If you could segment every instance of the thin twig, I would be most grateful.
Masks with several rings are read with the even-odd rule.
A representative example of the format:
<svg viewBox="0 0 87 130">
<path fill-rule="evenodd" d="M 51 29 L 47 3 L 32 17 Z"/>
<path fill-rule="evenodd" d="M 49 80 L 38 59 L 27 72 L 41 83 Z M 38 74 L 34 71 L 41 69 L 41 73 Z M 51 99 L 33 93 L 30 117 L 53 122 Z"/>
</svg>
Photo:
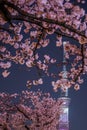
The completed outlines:
<svg viewBox="0 0 87 130">
<path fill-rule="evenodd" d="M 39 35 L 37 43 L 33 51 L 34 58 L 34 62 L 36 67 L 38 71 L 39 76 L 41 76 L 41 73 L 39 68 L 38 65 L 35 55 L 36 55 L 36 51 L 39 44 L 40 44 L 40 40 L 44 37 L 44 34 L 45 30 L 43 28 L 41 31 L 41 34 Z"/>
</svg>

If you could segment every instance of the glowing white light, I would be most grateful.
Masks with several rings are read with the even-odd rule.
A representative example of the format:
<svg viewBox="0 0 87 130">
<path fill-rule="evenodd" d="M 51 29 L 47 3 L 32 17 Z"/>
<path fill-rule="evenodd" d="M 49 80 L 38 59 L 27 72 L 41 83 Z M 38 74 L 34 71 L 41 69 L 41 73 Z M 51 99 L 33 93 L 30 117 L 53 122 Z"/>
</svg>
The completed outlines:
<svg viewBox="0 0 87 130">
<path fill-rule="evenodd" d="M 64 108 L 64 113 L 67 113 L 68 115 L 68 108 Z"/>
<path fill-rule="evenodd" d="M 67 44 L 65 43 L 67 42 L 63 42 L 63 45 Z"/>
<path fill-rule="evenodd" d="M 60 116 L 60 121 L 64 122 L 68 122 L 68 108 L 63 108 L 63 112 Z"/>
</svg>

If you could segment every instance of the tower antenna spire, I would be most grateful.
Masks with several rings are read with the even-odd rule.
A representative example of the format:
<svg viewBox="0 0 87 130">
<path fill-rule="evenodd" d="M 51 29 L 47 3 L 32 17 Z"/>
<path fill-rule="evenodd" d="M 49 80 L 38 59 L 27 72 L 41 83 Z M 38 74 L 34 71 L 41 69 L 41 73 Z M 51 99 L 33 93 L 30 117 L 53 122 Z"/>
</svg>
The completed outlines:
<svg viewBox="0 0 87 130">
<path fill-rule="evenodd" d="M 65 47 L 67 43 L 68 42 L 63 42 L 63 69 L 62 74 L 63 72 L 62 79 L 62 80 L 66 82 L 67 80 L 67 73 L 66 60 L 66 51 Z M 61 88 L 61 96 L 67 97 L 68 95 L 68 90 L 67 86 L 62 85 Z"/>
</svg>

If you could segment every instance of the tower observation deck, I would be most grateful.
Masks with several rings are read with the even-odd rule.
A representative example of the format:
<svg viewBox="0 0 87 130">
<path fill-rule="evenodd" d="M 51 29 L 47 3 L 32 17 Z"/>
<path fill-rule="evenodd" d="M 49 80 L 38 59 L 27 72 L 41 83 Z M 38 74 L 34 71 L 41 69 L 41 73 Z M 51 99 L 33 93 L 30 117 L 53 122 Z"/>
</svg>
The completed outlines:
<svg viewBox="0 0 87 130">
<path fill-rule="evenodd" d="M 63 85 L 61 85 L 61 94 L 59 100 L 62 101 L 62 105 L 60 107 L 60 112 L 59 123 L 58 130 L 69 130 L 69 108 L 70 98 L 68 98 L 68 87 Z M 66 57 L 65 56 L 66 54 L 65 45 L 68 43 L 64 42 L 63 43 L 63 77 L 62 75 L 63 80 L 67 81 L 67 77 L 66 62 Z"/>
</svg>

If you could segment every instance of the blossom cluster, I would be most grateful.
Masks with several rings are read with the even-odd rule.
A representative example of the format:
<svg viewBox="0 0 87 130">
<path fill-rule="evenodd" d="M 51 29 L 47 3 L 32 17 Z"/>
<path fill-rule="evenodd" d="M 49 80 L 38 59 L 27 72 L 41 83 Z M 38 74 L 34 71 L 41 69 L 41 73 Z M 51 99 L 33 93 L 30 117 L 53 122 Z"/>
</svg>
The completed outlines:
<svg viewBox="0 0 87 130">
<path fill-rule="evenodd" d="M 80 3 L 84 4 L 86 2 L 83 0 L 77 0 L 76 5 L 69 0 L 50 0 L 52 1 L 46 0 L 14 0 L 4 0 L 0 2 L 0 6 L 2 6 L 2 8 L 0 8 L 0 39 L 1 43 L 0 48 L 0 68 L 4 71 L 1 73 L 4 78 L 8 77 L 11 72 L 10 71 L 10 66 L 11 68 L 13 63 L 14 63 L 22 65 L 27 65 L 25 66 L 31 69 L 36 66 L 37 68 L 49 76 L 56 75 L 54 74 L 50 74 L 49 71 L 49 66 L 57 63 L 57 57 L 52 58 L 52 55 L 44 54 L 43 58 L 42 59 L 39 50 L 42 49 L 46 48 L 50 45 L 51 41 L 51 37 L 54 37 L 55 39 L 54 43 L 56 47 L 61 48 L 63 41 L 63 36 L 68 37 L 77 41 L 74 43 L 73 41 L 73 44 L 69 41 L 66 46 L 66 59 L 68 60 L 72 60 L 71 67 L 68 77 L 69 81 L 67 84 L 69 84 L 69 88 L 73 84 L 79 84 L 79 81 L 80 73 L 82 74 L 86 74 L 87 72 L 87 45 L 86 47 L 87 41 L 87 15 L 85 11 L 82 7 L 79 6 L 79 2 Z M 40 78 L 41 79 L 31 81 L 29 80 L 27 84 L 29 84 L 27 86 L 43 84 L 43 80 Z M 55 84 L 53 80 L 53 85 L 56 89 L 56 82 Z M 79 43 L 79 48 L 77 47 L 77 43 Z M 81 50 L 80 45 L 84 47 Z M 57 89 L 59 86 L 59 79 L 58 81 L 58 85 Z M 61 82 L 62 78 L 61 80 L 60 78 L 60 84 Z M 83 82 L 81 81 L 80 81 L 81 84 Z M 7 13 L 4 12 L 6 11 Z M 58 78 L 61 76 L 57 77 Z"/>
<path fill-rule="evenodd" d="M 62 102 L 63 101 L 59 101 L 52 98 L 49 93 L 46 93 L 42 94 L 42 92 L 38 91 L 39 92 L 26 91 L 22 91 L 22 94 L 20 95 L 16 93 L 12 94 L 2 93 L 0 93 L 0 130 L 6 129 L 11 130 L 17 130 L 21 129 L 26 130 L 26 128 L 32 130 L 36 129 L 41 130 L 41 129 L 45 130 L 49 130 L 52 129 L 57 130 L 57 127 L 59 122 L 59 118 L 60 112 L 59 107 L 61 106 Z"/>
</svg>

